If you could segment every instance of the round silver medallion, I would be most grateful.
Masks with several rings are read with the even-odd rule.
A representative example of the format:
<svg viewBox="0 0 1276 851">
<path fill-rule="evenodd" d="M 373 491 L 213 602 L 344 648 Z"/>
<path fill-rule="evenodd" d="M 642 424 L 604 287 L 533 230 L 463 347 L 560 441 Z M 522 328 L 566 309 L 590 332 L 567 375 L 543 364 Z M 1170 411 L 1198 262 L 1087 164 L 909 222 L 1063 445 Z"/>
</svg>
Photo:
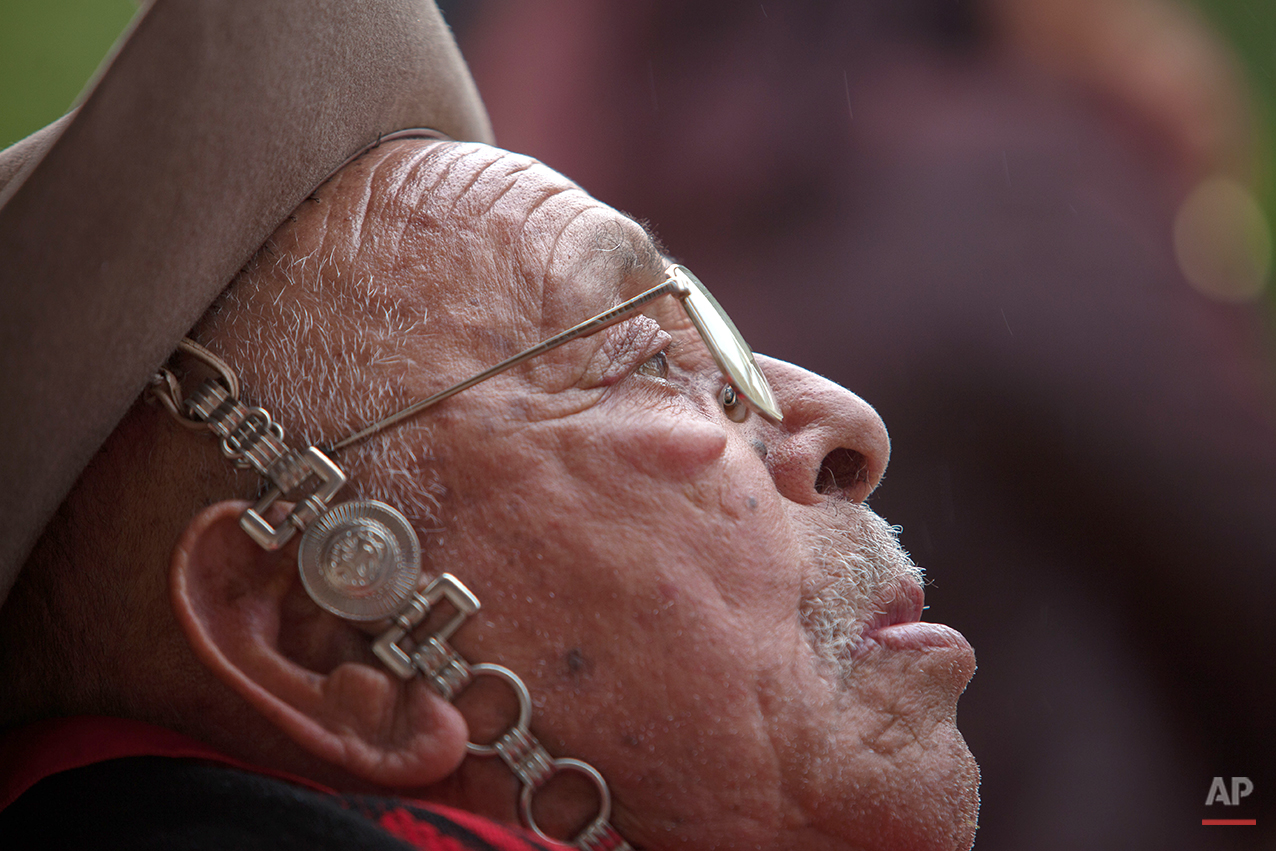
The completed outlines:
<svg viewBox="0 0 1276 851">
<path fill-rule="evenodd" d="M 298 558 L 301 579 L 312 599 L 325 610 L 351 620 L 372 621 L 392 616 L 415 590 L 420 572 L 420 546 L 416 535 L 406 517 L 388 504 L 370 500 L 355 500 L 336 505 L 309 527 L 302 537 Z"/>
</svg>

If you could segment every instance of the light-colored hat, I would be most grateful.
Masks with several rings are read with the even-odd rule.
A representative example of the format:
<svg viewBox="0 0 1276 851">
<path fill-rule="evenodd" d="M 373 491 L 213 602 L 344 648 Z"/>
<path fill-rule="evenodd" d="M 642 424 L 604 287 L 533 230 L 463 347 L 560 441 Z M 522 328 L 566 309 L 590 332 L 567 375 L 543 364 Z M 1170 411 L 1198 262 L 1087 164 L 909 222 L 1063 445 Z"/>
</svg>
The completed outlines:
<svg viewBox="0 0 1276 851">
<path fill-rule="evenodd" d="M 0 371 L 4 383 L 0 411 L 0 601 L 6 594 L 35 541 L 81 472 L 178 341 L 287 215 L 347 159 L 390 132 L 411 127 L 432 128 L 456 139 L 491 141 L 490 125 L 459 51 L 432 0 L 157 0 L 137 16 L 73 113 L 0 154 Z"/>
</svg>

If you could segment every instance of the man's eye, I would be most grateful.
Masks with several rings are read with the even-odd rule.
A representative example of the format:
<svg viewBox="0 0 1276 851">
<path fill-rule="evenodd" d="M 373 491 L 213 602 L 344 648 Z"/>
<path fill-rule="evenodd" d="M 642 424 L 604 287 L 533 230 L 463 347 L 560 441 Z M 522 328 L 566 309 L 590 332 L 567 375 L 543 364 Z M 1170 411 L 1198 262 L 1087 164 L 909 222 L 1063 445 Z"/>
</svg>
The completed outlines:
<svg viewBox="0 0 1276 851">
<path fill-rule="evenodd" d="M 668 363 L 666 353 L 661 351 L 651 357 L 638 367 L 636 373 L 662 379 L 666 378 L 668 374 Z"/>
</svg>

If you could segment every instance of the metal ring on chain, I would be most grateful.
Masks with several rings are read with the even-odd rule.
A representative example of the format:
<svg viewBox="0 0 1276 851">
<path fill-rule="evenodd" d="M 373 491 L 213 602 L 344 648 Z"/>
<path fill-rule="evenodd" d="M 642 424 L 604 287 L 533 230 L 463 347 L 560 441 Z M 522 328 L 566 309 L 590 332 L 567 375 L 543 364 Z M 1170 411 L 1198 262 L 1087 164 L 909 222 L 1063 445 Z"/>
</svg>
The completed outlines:
<svg viewBox="0 0 1276 851">
<path fill-rule="evenodd" d="M 584 775 L 593 781 L 599 796 L 599 809 L 597 815 L 580 834 L 584 835 L 609 822 L 611 811 L 611 798 L 609 788 L 601 773 L 588 763 L 572 758 L 553 759 L 551 777 L 563 771 L 572 770 Z M 567 841 L 547 835 L 539 826 L 532 813 L 532 802 L 536 789 L 528 785 L 524 785 L 520 793 L 520 816 L 526 826 L 543 839 L 558 842 Z"/>
<path fill-rule="evenodd" d="M 474 679 L 484 675 L 495 677 L 504 680 L 514 692 L 519 702 L 519 718 L 510 729 L 496 737 L 491 744 L 484 745 L 471 742 L 466 743 L 467 752 L 476 756 L 496 756 L 499 752 L 496 743 L 500 741 L 514 729 L 526 733 L 529 729 L 531 717 L 531 700 L 529 691 L 521 679 L 509 669 L 499 665 L 488 663 L 480 663 L 471 666 L 471 673 Z"/>
</svg>

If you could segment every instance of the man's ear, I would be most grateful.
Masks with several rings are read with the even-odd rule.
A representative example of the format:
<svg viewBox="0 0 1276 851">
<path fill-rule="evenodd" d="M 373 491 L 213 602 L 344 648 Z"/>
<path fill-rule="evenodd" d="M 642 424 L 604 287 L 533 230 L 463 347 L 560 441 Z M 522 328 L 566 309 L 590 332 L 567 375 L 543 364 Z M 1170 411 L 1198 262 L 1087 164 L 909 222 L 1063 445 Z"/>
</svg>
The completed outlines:
<svg viewBox="0 0 1276 851">
<path fill-rule="evenodd" d="M 460 713 L 418 678 L 404 682 L 374 660 L 368 639 L 357 628 L 311 603 L 298 577 L 295 542 L 274 553 L 260 549 L 239 526 L 239 519 L 249 503 L 225 501 L 206 508 L 190 521 L 171 556 L 170 592 L 175 613 L 197 658 L 221 680 L 306 751 L 353 774 L 386 787 L 426 786 L 451 774 L 464 759 L 468 729 Z"/>
</svg>

